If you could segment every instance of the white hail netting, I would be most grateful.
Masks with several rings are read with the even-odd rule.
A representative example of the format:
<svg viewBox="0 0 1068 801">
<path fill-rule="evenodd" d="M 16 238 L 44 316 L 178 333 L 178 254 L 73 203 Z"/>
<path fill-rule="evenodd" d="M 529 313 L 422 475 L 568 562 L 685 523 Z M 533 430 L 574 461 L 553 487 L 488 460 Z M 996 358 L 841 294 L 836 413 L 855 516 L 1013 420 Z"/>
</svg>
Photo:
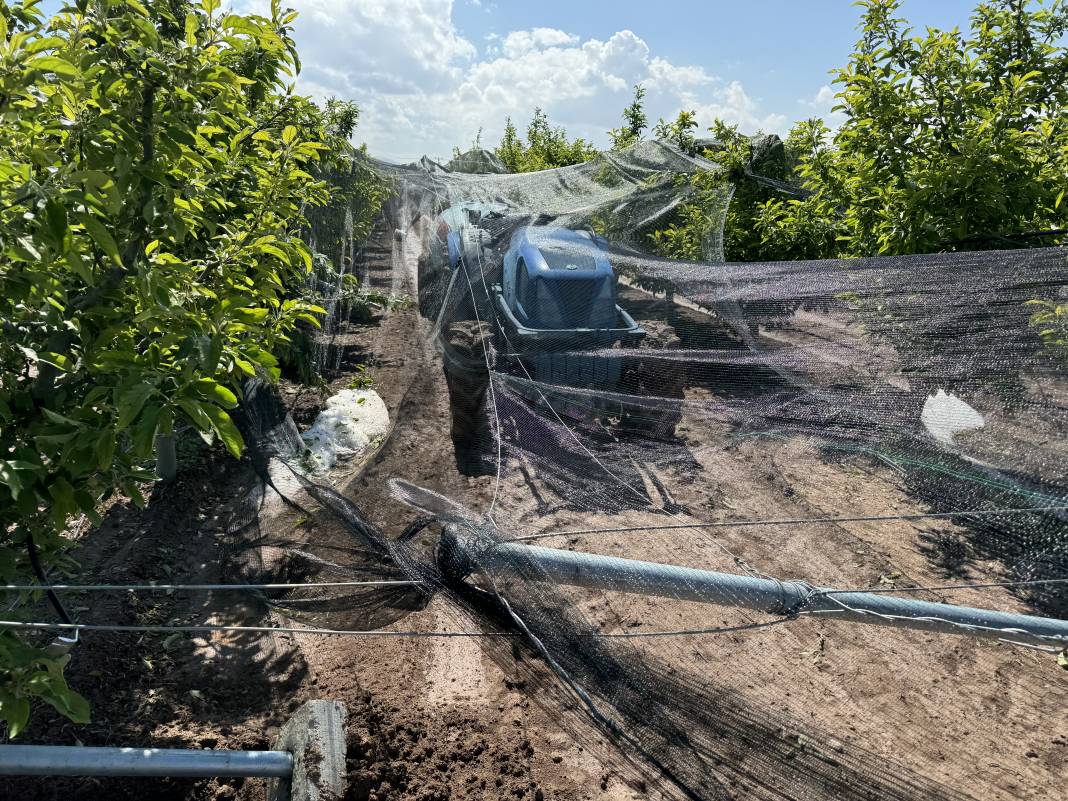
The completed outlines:
<svg viewBox="0 0 1068 801">
<path fill-rule="evenodd" d="M 1051 654 L 960 636 L 843 622 L 789 610 L 677 600 L 690 586 L 644 594 L 555 585 L 524 560 L 508 569 L 482 560 L 502 539 L 751 576 L 802 580 L 814 586 L 887 590 L 961 584 L 1012 585 L 912 592 L 914 598 L 1062 618 L 1068 616 L 1064 584 L 1030 582 L 1068 577 L 1068 379 L 1064 352 L 1046 349 L 1029 321 L 1033 300 L 1066 300 L 1068 250 L 1047 249 L 772 264 L 722 263 L 722 208 L 708 220 L 706 263 L 684 263 L 651 256 L 646 235 L 670 222 L 686 192 L 681 176 L 713 166 L 655 142 L 581 165 L 533 174 L 456 174 L 431 163 L 381 168 L 395 192 L 355 268 L 370 286 L 418 298 L 411 358 L 424 365 L 412 385 L 448 388 L 451 420 L 428 423 L 415 408 L 398 425 L 438 426 L 439 469 L 430 474 L 391 450 L 391 438 L 358 483 L 312 481 L 284 467 L 299 462 L 299 439 L 268 392 L 250 393 L 245 426 L 261 445 L 262 467 L 297 511 L 256 492 L 256 536 L 240 540 L 257 578 L 321 581 L 360 578 L 417 579 L 423 586 L 288 592 L 271 598 L 273 606 L 304 621 L 333 628 L 367 628 L 398 620 L 436 594 L 448 601 L 458 629 L 508 633 L 482 640 L 493 657 L 510 662 L 521 650 L 538 700 L 600 732 L 628 770 L 639 771 L 670 796 L 704 798 L 994 798 L 1041 794 L 1063 780 L 1063 713 L 1068 687 Z M 398 537 L 413 507 L 435 515 L 435 526 Z M 469 544 L 465 554 L 435 546 L 442 522 Z M 616 322 L 590 323 L 601 311 L 605 292 L 615 292 Z M 546 269 L 520 278 L 532 248 L 546 256 Z M 608 262 L 615 277 L 597 284 L 595 262 Z"/>
</svg>

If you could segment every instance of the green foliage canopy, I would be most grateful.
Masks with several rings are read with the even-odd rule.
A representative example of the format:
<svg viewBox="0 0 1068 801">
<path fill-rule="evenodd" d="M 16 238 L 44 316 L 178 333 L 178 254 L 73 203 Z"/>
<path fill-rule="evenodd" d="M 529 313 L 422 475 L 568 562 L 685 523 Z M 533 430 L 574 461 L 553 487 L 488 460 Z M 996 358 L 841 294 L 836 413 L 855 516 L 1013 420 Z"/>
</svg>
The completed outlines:
<svg viewBox="0 0 1068 801">
<path fill-rule="evenodd" d="M 505 130 L 501 141 L 494 151 L 511 172 L 532 172 L 585 162 L 595 157 L 598 152 L 595 147 L 581 138 L 570 141 L 564 128 L 551 126 L 543 109 L 535 108 L 533 117 L 527 128 L 525 143 L 520 136 L 511 118 L 506 118 Z"/>
<path fill-rule="evenodd" d="M 641 141 L 643 133 L 648 126 L 648 120 L 644 110 L 643 100 L 647 90 L 640 84 L 635 84 L 634 89 L 634 96 L 631 104 L 623 110 L 623 123 L 620 128 L 610 130 L 608 134 L 612 141 L 612 150 L 622 150 Z"/>
<path fill-rule="evenodd" d="M 46 21 L 34 0 L 0 1 L 0 285 L 0 579 L 11 584 L 27 578 L 27 539 L 32 537 L 46 563 L 62 549 L 64 528 L 76 514 L 96 520 L 98 502 L 119 488 L 139 504 L 154 441 L 184 421 L 239 456 L 243 442 L 227 410 L 237 405 L 242 379 L 260 373 L 277 374 L 274 350 L 301 321 L 316 325 L 319 309 L 294 295 L 312 266 L 313 256 L 300 234 L 304 209 L 328 202 L 328 185 L 316 175 L 345 149 L 358 115 L 352 104 L 329 103 L 325 114 L 288 85 L 300 66 L 290 33 L 295 14 L 273 1 L 269 17 L 225 14 L 219 0 L 167 0 L 145 4 L 134 0 L 77 0 Z M 13 736 L 27 723 L 31 698 L 41 698 L 75 720 L 86 720 L 89 707 L 62 679 L 62 659 L 0 631 L 0 715 Z"/>
<path fill-rule="evenodd" d="M 654 132 L 657 138 L 670 141 L 683 152 L 693 155 L 696 150 L 696 143 L 692 131 L 698 127 L 695 111 L 680 110 L 675 120 L 667 121 L 660 118 L 654 128 Z"/>
<path fill-rule="evenodd" d="M 1068 208 L 1063 202 L 1068 176 L 1068 52 L 1064 45 L 1068 8 L 1062 0 L 1039 5 L 1023 0 L 994 0 L 977 5 L 968 33 L 930 29 L 917 35 L 898 14 L 899 0 L 862 0 L 861 37 L 846 67 L 836 72 L 839 106 L 846 119 L 833 135 L 818 121 L 807 121 L 794 128 L 786 144 L 785 179 L 801 188 L 801 196 L 753 186 L 739 167 L 752 155 L 738 133 L 718 124 L 716 131 L 725 147 L 707 154 L 725 168 L 717 177 L 696 180 L 732 182 L 737 188 L 725 232 L 728 259 L 739 260 L 916 253 L 955 249 L 1016 246 L 1035 241 L 1053 241 L 1049 234 L 1066 228 Z M 658 246 L 673 256 L 684 237 L 680 232 L 660 234 Z M 676 230 L 686 227 L 685 213 Z"/>
</svg>

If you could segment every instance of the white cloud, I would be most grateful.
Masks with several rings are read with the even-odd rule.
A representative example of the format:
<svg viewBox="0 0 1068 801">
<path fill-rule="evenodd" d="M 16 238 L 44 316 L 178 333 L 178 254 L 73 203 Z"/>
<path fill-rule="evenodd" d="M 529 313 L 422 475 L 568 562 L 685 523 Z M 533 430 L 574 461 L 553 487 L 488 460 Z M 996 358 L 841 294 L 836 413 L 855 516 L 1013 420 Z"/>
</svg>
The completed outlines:
<svg viewBox="0 0 1068 801">
<path fill-rule="evenodd" d="M 648 85 L 652 87 L 674 87 L 680 91 L 688 90 L 717 83 L 718 79 L 706 72 L 703 68 L 695 66 L 682 66 L 674 65 L 660 57 L 655 57 L 649 61 L 649 74 Z"/>
<path fill-rule="evenodd" d="M 597 76 L 603 84 L 613 90 L 624 90 L 635 83 L 648 77 L 650 51 L 646 43 L 630 30 L 615 32 L 605 43 L 592 39 L 583 44 L 581 50 Z"/>
<path fill-rule="evenodd" d="M 756 101 L 748 95 L 740 82 L 732 81 L 726 85 L 713 87 L 711 102 L 698 105 L 696 109 L 698 121 L 702 128 L 710 125 L 713 119 L 719 118 L 728 123 L 735 124 L 745 133 L 753 133 L 757 131 L 785 135 L 789 122 L 785 115 L 777 113 L 762 114 Z"/>
<path fill-rule="evenodd" d="M 327 88 L 348 96 L 367 93 L 401 94 L 432 90 L 446 90 L 456 82 L 477 54 L 475 46 L 459 34 L 452 23 L 452 0 L 301 0 L 295 31 L 303 63 L 302 81 Z"/>
<path fill-rule="evenodd" d="M 504 37 L 502 48 L 504 52 L 516 56 L 535 50 L 565 45 L 573 45 L 579 41 L 579 37 L 558 29 L 541 27 L 526 31 L 514 31 Z"/>
<path fill-rule="evenodd" d="M 830 129 L 835 130 L 845 121 L 846 115 L 840 111 L 831 111 L 837 103 L 836 91 L 829 85 L 823 85 L 812 98 L 803 98 L 798 101 L 801 106 L 806 109 L 805 113 L 809 116 L 815 116 L 821 118 Z"/>
<path fill-rule="evenodd" d="M 397 160 L 411 160 L 424 153 L 445 158 L 454 145 L 466 146 L 481 127 L 485 144 L 497 142 L 507 115 L 522 129 L 536 105 L 544 109 L 553 123 L 564 125 L 572 136 L 582 136 L 602 146 L 609 142 L 605 131 L 620 124 L 621 111 L 631 100 L 632 86 L 640 81 L 647 89 L 646 110 L 650 120 L 674 117 L 681 108 L 695 109 L 703 129 L 717 116 L 739 124 L 743 129 L 782 132 L 786 117 L 765 112 L 737 81 L 726 82 L 696 65 L 677 65 L 654 53 L 643 39 L 630 30 L 621 30 L 604 39 L 582 39 L 561 29 L 542 27 L 486 37 L 481 51 L 458 31 L 452 20 L 452 0 L 302 0 L 295 30 L 304 66 L 298 88 L 315 96 L 337 95 L 358 102 L 362 111 L 357 137 L 367 142 L 372 153 Z"/>
</svg>

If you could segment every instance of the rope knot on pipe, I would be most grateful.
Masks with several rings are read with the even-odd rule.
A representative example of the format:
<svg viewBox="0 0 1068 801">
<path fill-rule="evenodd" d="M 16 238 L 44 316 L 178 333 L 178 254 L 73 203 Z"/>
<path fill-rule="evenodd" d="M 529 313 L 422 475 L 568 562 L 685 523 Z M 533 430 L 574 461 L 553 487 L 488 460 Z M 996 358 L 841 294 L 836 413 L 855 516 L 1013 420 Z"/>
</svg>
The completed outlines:
<svg viewBox="0 0 1068 801">
<path fill-rule="evenodd" d="M 794 580 L 787 582 L 775 579 L 780 588 L 782 600 L 778 609 L 772 611 L 790 620 L 796 619 L 808 608 L 815 597 L 821 594 L 821 590 L 803 580 Z M 787 584 L 801 592 L 800 598 L 792 603 L 787 603 L 787 597 L 793 593 L 788 593 Z"/>
</svg>

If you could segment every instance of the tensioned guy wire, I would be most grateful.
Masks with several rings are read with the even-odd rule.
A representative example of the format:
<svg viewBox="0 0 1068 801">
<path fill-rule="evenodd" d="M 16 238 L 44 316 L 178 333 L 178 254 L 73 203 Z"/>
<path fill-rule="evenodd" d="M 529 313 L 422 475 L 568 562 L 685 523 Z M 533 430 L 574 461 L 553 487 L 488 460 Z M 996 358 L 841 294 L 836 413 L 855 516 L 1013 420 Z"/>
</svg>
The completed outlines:
<svg viewBox="0 0 1068 801">
<path fill-rule="evenodd" d="M 210 625 L 141 625 L 44 623 L 0 620 L 0 628 L 42 630 L 124 632 L 181 632 L 200 633 L 223 632 L 252 633 L 284 633 L 346 636 L 431 638 L 436 637 L 473 637 L 516 636 L 510 632 L 437 632 L 370 630 L 356 630 L 291 627 Z"/>
<path fill-rule="evenodd" d="M 95 584 L 74 585 L 64 584 L 42 585 L 38 584 L 22 585 L 0 585 L 0 590 L 13 591 L 67 591 L 71 592 L 90 591 L 226 591 L 242 591 L 311 588 L 329 588 L 367 586 L 394 586 L 419 585 L 423 582 L 412 580 L 365 580 L 363 581 L 253 584 Z"/>
<path fill-rule="evenodd" d="M 947 585 L 904 587 L 866 588 L 824 590 L 820 594 L 828 595 L 858 592 L 869 593 L 903 593 L 933 591 L 950 591 L 1002 587 L 1012 587 L 1037 585 L 1063 584 L 1068 583 L 1068 577 L 1063 578 L 1039 579 L 1000 582 L 966 583 Z"/>
<path fill-rule="evenodd" d="M 745 519 L 685 524 L 648 525 L 625 527 L 611 527 L 543 532 L 511 538 L 512 542 L 529 541 L 557 537 L 609 533 L 631 533 L 645 531 L 785 525 L 805 525 L 850 522 L 871 522 L 962 517 L 968 516 L 975 517 L 993 516 L 1009 514 L 1024 514 L 1068 510 L 1068 505 L 1062 506 L 1051 506 L 929 513 L 843 517 L 764 519 Z"/>
<path fill-rule="evenodd" d="M 104 592 L 201 591 L 240 591 L 299 588 L 375 586 L 420 586 L 426 583 L 418 580 L 383 580 L 377 581 L 254 584 L 92 584 L 78 585 L 56 584 L 0 585 L 0 589 L 8 591 L 46 591 L 69 592 L 98 591 Z M 863 587 L 829 590 L 823 590 L 822 594 L 865 592 L 870 593 L 906 593 L 932 591 L 954 591 L 1001 587 L 1009 587 L 1068 584 L 1068 577 L 1060 578 L 922 586 L 873 588 Z"/>
<path fill-rule="evenodd" d="M 435 632 L 368 630 L 342 630 L 318 628 L 254 626 L 201 625 L 176 626 L 162 625 L 74 624 L 9 621 L 0 621 L 0 629 L 5 628 L 36 630 L 58 630 L 153 633 L 176 632 L 201 633 L 227 632 L 244 633 L 287 633 L 326 636 L 406 637 L 411 638 L 488 637 L 509 637 L 520 636 L 520 632 Z M 709 629 L 630 632 L 613 633 L 609 632 L 595 632 L 585 636 L 609 638 L 652 638 L 737 632 L 768 627 L 790 622 L 795 618 L 783 617 L 776 620 Z"/>
<path fill-rule="evenodd" d="M 0 629 L 45 630 L 156 633 L 211 633 L 222 632 L 245 633 L 286 633 L 325 636 L 355 636 L 411 638 L 451 638 L 512 637 L 521 636 L 521 632 L 477 632 L 358 630 L 291 627 L 219 625 L 135 625 L 25 622 L 0 620 Z M 626 638 L 630 639 L 706 635 L 741 632 L 771 627 L 796 620 L 798 616 L 789 615 L 772 620 L 716 628 L 634 632 L 594 632 L 584 636 L 599 638 Z M 988 627 L 980 625 L 960 623 L 937 617 L 907 618 L 947 623 L 967 632 L 986 631 L 1005 633 L 1003 641 L 1012 645 L 1027 645 L 1012 641 L 1007 637 L 1025 633 L 1021 629 Z M 907 619 L 900 616 L 855 609 L 835 600 L 845 610 L 891 621 Z M 798 615 L 834 617 L 834 610 L 802 611 Z M 1052 641 L 1060 641 L 1053 637 L 1043 638 Z M 829 591 L 820 595 L 832 595 Z"/>
</svg>

